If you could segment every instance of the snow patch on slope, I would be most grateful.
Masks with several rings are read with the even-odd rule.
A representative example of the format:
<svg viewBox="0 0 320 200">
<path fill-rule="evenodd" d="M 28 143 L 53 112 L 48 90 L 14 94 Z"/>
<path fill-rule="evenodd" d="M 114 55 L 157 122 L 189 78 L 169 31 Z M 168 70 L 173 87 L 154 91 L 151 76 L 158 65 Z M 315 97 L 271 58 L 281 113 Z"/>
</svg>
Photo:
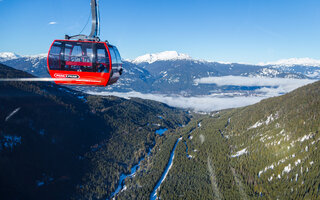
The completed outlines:
<svg viewBox="0 0 320 200">
<path fill-rule="evenodd" d="M 252 129 L 257 128 L 265 124 L 266 125 L 270 124 L 272 122 L 276 119 L 278 119 L 279 116 L 278 111 L 273 117 L 273 114 L 269 115 L 265 121 L 264 121 L 261 120 L 257 122 L 253 125 L 246 130 L 248 130 Z"/>
<path fill-rule="evenodd" d="M 247 154 L 248 153 L 247 148 L 241 150 L 237 152 L 235 152 L 237 153 L 230 156 L 232 157 L 238 157 L 244 154 Z"/>
</svg>

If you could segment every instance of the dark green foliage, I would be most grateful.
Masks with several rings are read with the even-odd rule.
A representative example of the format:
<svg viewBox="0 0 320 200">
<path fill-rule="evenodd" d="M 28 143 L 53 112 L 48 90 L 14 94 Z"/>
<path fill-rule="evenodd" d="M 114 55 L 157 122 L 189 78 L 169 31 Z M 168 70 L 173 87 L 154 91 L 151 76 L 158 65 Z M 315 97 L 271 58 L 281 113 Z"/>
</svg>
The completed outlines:
<svg viewBox="0 0 320 200">
<path fill-rule="evenodd" d="M 189 121 L 188 115 L 181 111 L 157 102 L 138 99 L 127 100 L 115 97 L 99 97 L 86 95 L 52 83 L 22 82 L 0 82 L 0 199 L 68 199 L 72 198 L 79 199 L 105 199 L 113 192 L 117 184 L 120 173 L 126 172 L 144 156 L 149 148 L 153 146 L 156 138 L 154 131 L 159 128 L 156 124 L 166 128 L 174 128 Z M 32 77 L 26 73 L 4 66 L 0 64 L 0 78 L 9 77 Z M 7 136 L 21 138 L 21 142 L 13 143 Z M 21 109 L 6 122 L 8 115 L 17 108 Z M 8 142 L 14 144 L 12 148 L 7 146 Z M 163 116 L 162 120 L 157 116 Z"/>
<path fill-rule="evenodd" d="M 168 135 L 167 141 L 159 143 L 160 150 L 152 155 L 145 168 L 138 173 L 136 177 L 127 182 L 128 189 L 119 195 L 119 199 L 148 199 L 151 192 L 156 182 L 160 177 L 169 158 L 170 150 L 180 134 L 183 138 L 175 150 L 175 156 L 172 167 L 166 179 L 162 184 L 158 195 L 163 199 L 319 199 L 320 193 L 320 161 L 319 156 L 320 132 L 320 82 L 316 82 L 285 95 L 265 100 L 257 104 L 242 108 L 224 111 L 200 118 L 195 118 L 188 126 L 176 130 L 172 136 Z M 187 159 L 185 141 L 188 147 L 188 152 L 193 158 Z M 196 126 L 201 120 L 201 127 Z M 194 137 L 189 139 L 190 134 Z M 164 163 L 157 160 L 162 159 Z M 166 144 L 170 140 L 170 145 Z M 239 154 L 241 150 L 246 150 Z"/>
<path fill-rule="evenodd" d="M 13 83 L 0 83 L 0 160 L 0 196 L 4 198 L 87 199 L 105 199 L 115 190 L 121 173 L 129 173 L 130 168 L 144 158 L 136 175 L 125 180 L 126 190 L 119 193 L 115 199 L 149 199 L 152 191 L 162 174 L 168 162 L 172 150 L 178 138 L 182 137 L 176 148 L 172 167 L 158 193 L 161 199 L 320 199 L 320 161 L 319 154 L 320 134 L 320 82 L 309 85 L 282 96 L 265 100 L 252 106 L 213 113 L 205 116 L 193 114 L 193 120 L 184 127 L 178 127 L 179 124 L 185 124 L 190 120 L 186 113 L 156 102 L 137 99 L 127 100 L 115 97 L 106 97 L 88 96 L 53 84 L 35 83 Z M 0 77 L 28 76 L 23 73 L 0 65 Z M 4 147 L 7 135 L 21 136 L 21 143 L 12 148 Z M 154 131 L 162 127 L 170 130 L 163 136 L 154 135 Z M 20 111 L 7 121 L 4 120 L 13 110 L 20 107 Z M 36 187 L 37 180 L 44 181 L 44 186 Z M 85 101 L 76 96 L 85 96 Z M 151 155 L 146 154 L 151 147 Z M 188 158 L 187 153 L 193 157 Z"/>
</svg>

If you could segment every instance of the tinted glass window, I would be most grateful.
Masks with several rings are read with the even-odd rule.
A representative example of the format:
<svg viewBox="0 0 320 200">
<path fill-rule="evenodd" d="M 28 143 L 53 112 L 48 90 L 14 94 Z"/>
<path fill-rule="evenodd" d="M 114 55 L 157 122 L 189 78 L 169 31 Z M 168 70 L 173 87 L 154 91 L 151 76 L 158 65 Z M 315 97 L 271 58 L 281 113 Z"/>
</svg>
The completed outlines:
<svg viewBox="0 0 320 200">
<path fill-rule="evenodd" d="M 97 55 L 97 62 L 101 63 L 101 62 L 105 63 L 109 63 L 109 57 L 104 44 L 98 43 L 97 45 L 96 43 Z"/>
<path fill-rule="evenodd" d="M 103 72 L 108 73 L 109 71 L 109 57 L 106 49 L 104 44 L 98 43 L 96 49 L 97 47 L 97 63 L 96 61 L 97 71 L 99 72 Z"/>
<path fill-rule="evenodd" d="M 65 50 L 64 55 L 69 58 L 71 55 L 72 49 L 70 48 L 65 48 Z M 66 58 L 65 58 L 66 60 L 68 59 Z"/>
<path fill-rule="evenodd" d="M 71 61 L 72 46 L 70 47 L 69 45 L 65 45 L 64 53 L 64 57 L 65 61 Z"/>
<path fill-rule="evenodd" d="M 86 51 L 86 56 L 88 60 L 88 62 L 93 62 L 94 54 L 93 53 L 93 49 L 91 48 L 87 48 Z"/>
<path fill-rule="evenodd" d="M 79 71 L 84 71 L 91 72 L 95 71 L 92 64 L 94 58 L 93 47 L 93 43 L 89 43 L 71 42 L 65 42 L 64 57 L 65 64 L 66 65 L 62 66 L 62 70 Z"/>
<path fill-rule="evenodd" d="M 120 54 L 117 48 L 115 47 L 113 47 L 117 58 L 118 63 L 121 64 L 122 63 Z"/>
<path fill-rule="evenodd" d="M 53 70 L 57 70 L 60 69 L 60 55 L 62 48 L 62 43 L 60 42 L 55 42 L 52 46 L 50 50 L 49 57 L 49 68 Z"/>
<path fill-rule="evenodd" d="M 59 55 L 61 51 L 61 45 L 53 45 L 50 52 L 51 55 Z"/>
<path fill-rule="evenodd" d="M 82 51 L 81 46 L 77 45 L 73 47 L 71 54 L 71 61 L 76 62 L 81 62 Z"/>
<path fill-rule="evenodd" d="M 71 71 L 92 72 L 107 72 L 109 69 L 109 57 L 104 44 L 100 43 L 82 42 L 74 41 L 76 42 L 70 41 L 58 41 L 53 44 L 49 54 L 49 65 L 50 69 Z M 116 53 L 112 50 L 111 54 L 116 61 Z"/>
<path fill-rule="evenodd" d="M 93 47 L 94 43 L 83 43 L 81 44 L 82 50 L 82 62 L 88 62 L 92 63 L 94 58 L 93 49 Z"/>
<path fill-rule="evenodd" d="M 97 62 L 100 63 L 106 63 L 107 62 L 106 51 L 105 49 L 97 49 Z"/>
<path fill-rule="evenodd" d="M 118 63 L 117 60 L 117 58 L 113 47 L 111 46 L 109 46 L 110 55 L 111 55 L 112 64 L 114 64 Z"/>
</svg>

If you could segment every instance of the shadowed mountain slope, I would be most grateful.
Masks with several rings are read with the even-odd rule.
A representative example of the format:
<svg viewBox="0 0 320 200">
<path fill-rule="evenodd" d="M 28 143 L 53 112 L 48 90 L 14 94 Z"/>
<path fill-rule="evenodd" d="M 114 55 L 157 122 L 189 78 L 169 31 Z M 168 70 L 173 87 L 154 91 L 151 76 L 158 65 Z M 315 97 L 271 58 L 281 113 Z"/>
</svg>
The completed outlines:
<svg viewBox="0 0 320 200">
<path fill-rule="evenodd" d="M 91 198 L 96 199 L 107 198 L 114 190 L 119 180 L 119 174 L 128 171 L 132 165 L 137 163 L 141 156 L 147 153 L 148 149 L 153 146 L 156 138 L 155 130 L 161 128 L 174 128 L 189 121 L 189 117 L 186 113 L 157 102 L 138 99 L 127 100 L 115 97 L 99 97 L 87 95 L 52 83 L 22 82 L 0 82 L 0 199 L 60 199 L 81 198 L 86 199 Z M 28 74 L 0 64 L 0 78 L 27 77 L 33 77 Z"/>
</svg>

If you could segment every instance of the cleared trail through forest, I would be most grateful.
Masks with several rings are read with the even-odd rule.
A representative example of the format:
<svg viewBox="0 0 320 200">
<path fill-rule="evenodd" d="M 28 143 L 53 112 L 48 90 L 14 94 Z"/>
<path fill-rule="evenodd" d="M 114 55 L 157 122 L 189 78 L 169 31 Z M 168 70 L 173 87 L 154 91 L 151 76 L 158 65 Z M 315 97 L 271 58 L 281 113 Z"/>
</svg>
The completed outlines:
<svg viewBox="0 0 320 200">
<path fill-rule="evenodd" d="M 245 191 L 244 192 L 244 188 L 243 185 L 241 181 L 238 177 L 236 173 L 234 168 L 230 167 L 235 180 L 237 185 L 238 186 L 241 197 L 241 199 L 246 200 L 248 200 L 248 197 Z"/>
<path fill-rule="evenodd" d="M 215 199 L 221 200 L 223 198 L 221 198 L 222 196 L 220 192 L 217 184 L 214 170 L 211 163 L 212 163 L 212 162 L 211 158 L 208 157 L 207 161 L 207 165 L 208 169 L 211 182 L 214 198 Z"/>
</svg>

